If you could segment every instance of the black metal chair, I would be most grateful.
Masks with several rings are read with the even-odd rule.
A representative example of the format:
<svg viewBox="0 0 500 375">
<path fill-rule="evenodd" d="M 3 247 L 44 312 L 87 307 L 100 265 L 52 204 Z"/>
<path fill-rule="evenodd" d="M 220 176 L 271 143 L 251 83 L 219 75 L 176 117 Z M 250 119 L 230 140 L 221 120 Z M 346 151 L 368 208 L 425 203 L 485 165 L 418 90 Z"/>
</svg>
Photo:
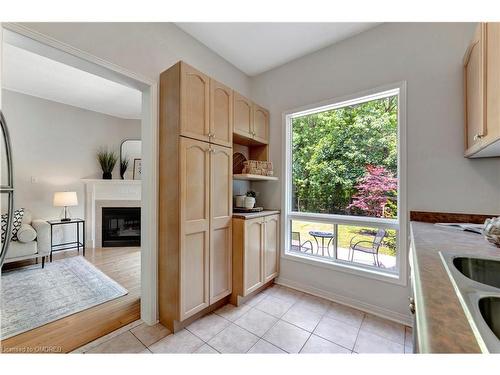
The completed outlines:
<svg viewBox="0 0 500 375">
<path fill-rule="evenodd" d="M 352 263 L 354 256 L 354 251 L 360 251 L 366 253 L 372 254 L 374 258 L 374 264 L 380 268 L 380 264 L 378 256 L 379 249 L 386 234 L 386 231 L 383 229 L 378 229 L 376 234 L 372 241 L 362 240 L 355 242 L 356 236 L 351 239 L 349 249 L 349 259 Z"/>
<path fill-rule="evenodd" d="M 291 232 L 291 250 L 293 251 L 302 252 L 306 253 L 309 252 L 313 255 L 313 245 L 311 241 L 307 240 L 303 242 L 301 242 L 300 236 L 300 232 Z M 308 247 L 304 246 L 308 244 Z"/>
</svg>

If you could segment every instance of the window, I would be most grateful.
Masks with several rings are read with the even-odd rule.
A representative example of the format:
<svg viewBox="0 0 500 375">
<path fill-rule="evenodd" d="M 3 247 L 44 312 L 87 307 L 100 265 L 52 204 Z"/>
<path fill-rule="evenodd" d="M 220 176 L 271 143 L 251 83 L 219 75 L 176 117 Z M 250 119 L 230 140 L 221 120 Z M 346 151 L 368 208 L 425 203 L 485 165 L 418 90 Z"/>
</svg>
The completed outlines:
<svg viewBox="0 0 500 375">
<path fill-rule="evenodd" d="M 343 100 L 286 114 L 286 151 L 285 204 L 286 210 L 285 231 L 285 255 L 339 265 L 358 270 L 370 271 L 396 278 L 401 276 L 400 257 L 407 250 L 400 240 L 405 224 L 403 187 L 405 173 L 401 169 L 403 159 L 404 131 L 403 123 L 404 103 L 401 99 L 404 84 Z"/>
</svg>

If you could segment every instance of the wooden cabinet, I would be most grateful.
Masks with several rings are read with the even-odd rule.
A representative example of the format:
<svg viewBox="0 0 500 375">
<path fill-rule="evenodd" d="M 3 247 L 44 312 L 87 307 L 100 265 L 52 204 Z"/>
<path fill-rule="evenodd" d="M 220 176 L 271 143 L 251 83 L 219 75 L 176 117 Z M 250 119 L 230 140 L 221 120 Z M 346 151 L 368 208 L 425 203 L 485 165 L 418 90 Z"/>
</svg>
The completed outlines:
<svg viewBox="0 0 500 375">
<path fill-rule="evenodd" d="M 180 297 L 180 320 L 183 320 L 209 306 L 209 263 L 210 215 L 209 211 L 210 187 L 210 156 L 208 143 L 187 138 L 180 138 L 180 190 L 181 194 L 180 201 L 180 230 L 181 234 L 180 243 L 180 284 L 181 288 Z"/>
<path fill-rule="evenodd" d="M 217 302 L 232 293 L 232 148 L 218 145 L 207 141 L 227 142 L 230 131 L 224 130 L 231 122 L 232 91 L 182 63 L 178 63 L 160 75 L 159 176 L 159 261 L 158 276 L 160 321 L 172 331 L 177 331 L 192 318 L 205 313 Z"/>
<path fill-rule="evenodd" d="M 263 285 L 263 265 L 262 258 L 264 247 L 264 223 L 262 218 L 245 221 L 244 228 L 244 240 L 243 263 L 243 272 L 244 282 L 243 287 L 244 295 L 247 295 Z"/>
<path fill-rule="evenodd" d="M 464 71 L 465 137 L 465 157 L 481 157 L 500 156 L 500 65 L 500 23 L 480 23 L 476 29 L 472 40 L 464 57 Z"/>
<path fill-rule="evenodd" d="M 184 63 L 180 63 L 180 73 L 181 71 L 180 84 L 181 90 L 180 95 L 181 115 L 180 126 L 180 135 L 204 141 L 209 141 L 210 126 L 209 121 L 210 91 L 210 78 L 197 70 Z"/>
<path fill-rule="evenodd" d="M 252 102 L 248 99 L 236 92 L 234 92 L 234 102 L 233 109 L 234 127 L 233 132 L 243 137 L 252 138 L 253 126 L 253 117 Z"/>
<path fill-rule="evenodd" d="M 269 115 L 269 112 L 265 109 L 253 103 L 253 138 L 259 142 L 267 144 L 268 142 Z"/>
<path fill-rule="evenodd" d="M 279 214 L 270 215 L 249 219 L 233 218 L 233 289 L 232 302 L 238 304 L 239 297 L 244 297 L 255 291 L 278 276 L 279 262 Z"/>
<path fill-rule="evenodd" d="M 264 218 L 264 253 L 263 258 L 264 282 L 267 282 L 273 279 L 278 275 L 279 253 L 279 215 L 272 215 Z"/>
<path fill-rule="evenodd" d="M 234 92 L 233 108 L 234 128 L 234 133 L 239 143 L 252 145 L 259 144 L 268 144 L 269 138 L 268 134 L 269 128 L 269 112 L 264 108 L 254 103 L 236 92 Z"/>
<path fill-rule="evenodd" d="M 500 156 L 500 23 L 488 23 L 485 25 L 486 43 L 486 97 L 486 136 L 482 139 L 484 143 L 485 148 L 489 146 L 490 151 L 484 149 L 486 157 L 488 152 L 493 156 Z"/>
<path fill-rule="evenodd" d="M 210 152 L 210 192 L 211 190 L 210 202 L 210 305 L 231 293 L 232 289 L 232 150 L 229 148 L 213 145 Z"/>
<path fill-rule="evenodd" d="M 232 147 L 233 127 L 233 90 L 212 79 L 210 81 L 210 119 L 209 136 L 210 142 L 227 147 Z"/>
</svg>

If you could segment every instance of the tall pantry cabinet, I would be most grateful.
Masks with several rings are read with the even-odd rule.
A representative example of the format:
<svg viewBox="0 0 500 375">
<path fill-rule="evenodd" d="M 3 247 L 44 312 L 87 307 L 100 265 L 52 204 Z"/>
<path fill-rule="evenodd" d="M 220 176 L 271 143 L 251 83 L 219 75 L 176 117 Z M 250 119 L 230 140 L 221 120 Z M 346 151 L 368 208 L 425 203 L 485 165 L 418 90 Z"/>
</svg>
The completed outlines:
<svg viewBox="0 0 500 375">
<path fill-rule="evenodd" d="M 233 91 L 225 86 L 184 63 L 179 62 L 160 75 L 159 183 L 159 302 L 160 322 L 173 331 L 179 329 L 185 321 L 232 293 L 232 121 Z"/>
</svg>

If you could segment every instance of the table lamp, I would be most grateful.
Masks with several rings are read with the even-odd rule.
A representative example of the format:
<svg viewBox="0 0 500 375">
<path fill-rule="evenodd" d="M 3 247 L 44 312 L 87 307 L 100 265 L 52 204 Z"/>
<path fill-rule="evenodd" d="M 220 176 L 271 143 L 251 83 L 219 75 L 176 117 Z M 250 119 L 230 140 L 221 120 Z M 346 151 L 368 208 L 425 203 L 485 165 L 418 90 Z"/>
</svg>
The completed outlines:
<svg viewBox="0 0 500 375">
<path fill-rule="evenodd" d="M 75 192 L 55 192 L 53 202 L 54 207 L 64 207 L 64 218 L 61 219 L 61 221 L 70 221 L 71 219 L 68 213 L 68 207 L 73 206 L 78 206 L 77 193 Z"/>
</svg>

